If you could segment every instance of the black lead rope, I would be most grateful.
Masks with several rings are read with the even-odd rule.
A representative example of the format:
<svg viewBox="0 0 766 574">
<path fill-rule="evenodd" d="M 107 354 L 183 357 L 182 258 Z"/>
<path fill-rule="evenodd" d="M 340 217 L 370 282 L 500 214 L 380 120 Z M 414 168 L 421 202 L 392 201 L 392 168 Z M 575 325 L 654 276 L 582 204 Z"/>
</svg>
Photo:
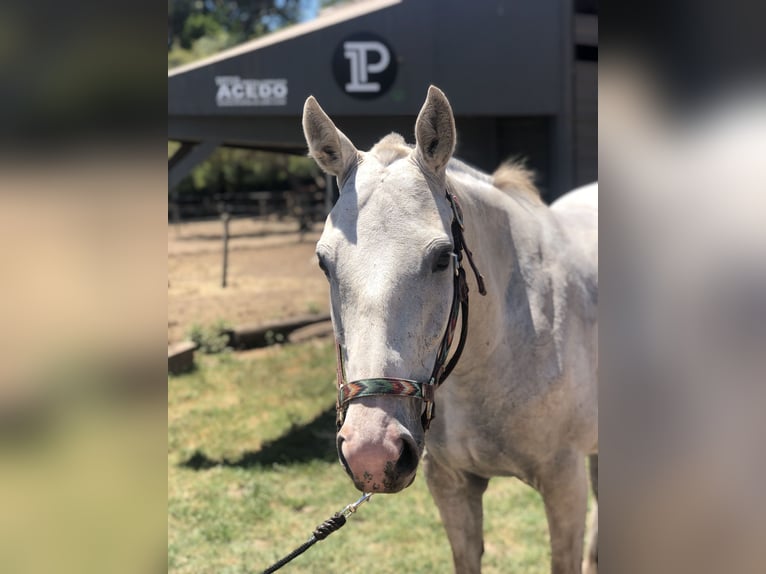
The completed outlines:
<svg viewBox="0 0 766 574">
<path fill-rule="evenodd" d="M 315 529 L 308 541 L 303 544 L 286 556 L 264 571 L 263 574 L 270 574 L 275 572 L 307 550 L 317 542 L 324 539 L 332 533 L 340 529 L 346 522 L 346 518 L 341 514 L 336 513 L 335 515 L 323 523 Z"/>
<path fill-rule="evenodd" d="M 338 530 L 346 524 L 347 517 L 355 512 L 360 505 L 371 498 L 372 493 L 366 493 L 355 502 L 347 506 L 340 512 L 336 513 L 330 518 L 318 526 L 313 532 L 310 538 L 303 544 L 262 572 L 262 574 L 272 574 L 294 559 L 302 554 L 317 542 L 324 539 L 334 532 Z"/>
</svg>

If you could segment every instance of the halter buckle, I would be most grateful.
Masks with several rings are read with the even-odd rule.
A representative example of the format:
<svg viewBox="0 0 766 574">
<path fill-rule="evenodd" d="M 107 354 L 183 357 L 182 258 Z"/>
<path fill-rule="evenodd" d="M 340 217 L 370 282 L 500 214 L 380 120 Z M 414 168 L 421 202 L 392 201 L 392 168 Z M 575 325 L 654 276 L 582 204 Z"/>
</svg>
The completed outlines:
<svg viewBox="0 0 766 574">
<path fill-rule="evenodd" d="M 421 388 L 422 398 L 426 403 L 431 403 L 434 401 L 435 389 L 435 381 L 432 377 L 429 382 L 423 384 Z"/>
<path fill-rule="evenodd" d="M 451 206 L 453 213 L 454 219 L 457 223 L 462 232 L 464 230 L 463 213 L 456 196 L 448 191 L 447 191 L 446 195 L 449 202 Z"/>
<path fill-rule="evenodd" d="M 434 407 L 435 403 L 433 401 L 426 403 L 426 407 L 424 412 L 421 418 L 421 422 L 424 432 L 428 430 L 431 422 L 434 417 Z"/>
</svg>

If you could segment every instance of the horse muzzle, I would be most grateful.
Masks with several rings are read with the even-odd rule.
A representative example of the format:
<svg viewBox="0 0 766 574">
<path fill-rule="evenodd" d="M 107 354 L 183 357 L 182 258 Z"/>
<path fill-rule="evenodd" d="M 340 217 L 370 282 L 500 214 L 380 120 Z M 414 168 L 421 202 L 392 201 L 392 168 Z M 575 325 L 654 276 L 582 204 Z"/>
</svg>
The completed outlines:
<svg viewBox="0 0 766 574">
<path fill-rule="evenodd" d="M 361 492 L 390 493 L 399 492 L 411 484 L 414 480 L 419 460 L 419 451 L 413 438 L 405 431 L 394 430 L 395 426 L 389 427 L 379 439 L 374 440 L 364 439 L 362 433 L 347 429 L 345 424 L 337 436 L 337 445 L 340 461 L 356 486 Z"/>
</svg>

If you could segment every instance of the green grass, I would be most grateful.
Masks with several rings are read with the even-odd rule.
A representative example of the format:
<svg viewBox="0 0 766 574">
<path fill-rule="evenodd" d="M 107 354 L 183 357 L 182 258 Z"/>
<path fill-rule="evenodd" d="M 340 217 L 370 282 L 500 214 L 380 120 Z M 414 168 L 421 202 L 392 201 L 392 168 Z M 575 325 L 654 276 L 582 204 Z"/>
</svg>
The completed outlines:
<svg viewBox="0 0 766 574">
<path fill-rule="evenodd" d="M 299 345 L 270 348 L 244 359 L 231 354 L 204 357 L 195 372 L 168 379 L 168 569 L 174 573 L 252 573 L 261 571 L 305 541 L 316 526 L 359 496 L 337 461 L 334 444 L 334 349 L 330 342 L 311 342 Z M 394 495 L 378 495 L 360 509 L 342 530 L 318 544 L 284 568 L 285 573 L 347 572 L 352 573 L 451 572 L 450 548 L 421 474 L 409 489 Z M 540 495 L 514 479 L 494 479 L 485 496 L 485 539 L 484 572 L 540 573 L 549 571 L 548 536 Z"/>
</svg>

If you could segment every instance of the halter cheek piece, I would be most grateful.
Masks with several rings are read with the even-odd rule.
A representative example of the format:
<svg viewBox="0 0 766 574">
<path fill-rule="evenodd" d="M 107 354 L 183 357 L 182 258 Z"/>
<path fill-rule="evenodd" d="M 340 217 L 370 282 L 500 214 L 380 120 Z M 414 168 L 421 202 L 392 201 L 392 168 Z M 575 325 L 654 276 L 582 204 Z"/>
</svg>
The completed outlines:
<svg viewBox="0 0 766 574">
<path fill-rule="evenodd" d="M 484 279 L 474 263 L 472 254 L 465 242 L 462 210 L 455 195 L 446 190 L 446 196 L 452 209 L 453 215 L 451 230 L 454 246 L 453 258 L 454 266 L 454 286 L 452 303 L 448 323 L 440 345 L 431 376 L 427 382 L 388 377 L 362 379 L 346 383 L 341 347 L 336 340 L 338 397 L 336 403 L 336 424 L 339 431 L 343 423 L 349 401 L 360 397 L 384 395 L 391 395 L 416 398 L 424 401 L 425 407 L 421 420 L 424 430 L 428 429 L 434 416 L 434 391 L 449 375 L 457 364 L 466 342 L 468 327 L 468 296 L 469 290 L 462 262 L 464 250 L 476 278 L 480 295 L 486 295 Z M 458 315 L 461 315 L 461 330 L 458 345 L 451 359 L 447 361 L 457 324 Z"/>
</svg>

